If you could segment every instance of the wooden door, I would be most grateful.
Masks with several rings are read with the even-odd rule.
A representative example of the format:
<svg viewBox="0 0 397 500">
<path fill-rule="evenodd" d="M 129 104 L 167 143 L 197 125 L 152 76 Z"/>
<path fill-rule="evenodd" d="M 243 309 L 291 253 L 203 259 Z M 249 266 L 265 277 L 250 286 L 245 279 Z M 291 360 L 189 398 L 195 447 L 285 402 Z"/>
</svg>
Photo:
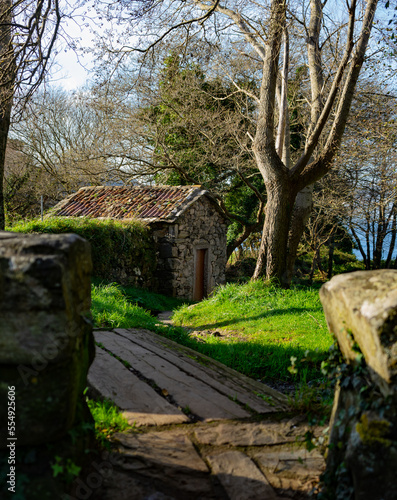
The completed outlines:
<svg viewBox="0 0 397 500">
<path fill-rule="evenodd" d="M 198 301 L 202 300 L 206 294 L 206 275 L 207 249 L 197 249 L 196 252 L 195 266 L 194 287 L 193 300 Z"/>
</svg>

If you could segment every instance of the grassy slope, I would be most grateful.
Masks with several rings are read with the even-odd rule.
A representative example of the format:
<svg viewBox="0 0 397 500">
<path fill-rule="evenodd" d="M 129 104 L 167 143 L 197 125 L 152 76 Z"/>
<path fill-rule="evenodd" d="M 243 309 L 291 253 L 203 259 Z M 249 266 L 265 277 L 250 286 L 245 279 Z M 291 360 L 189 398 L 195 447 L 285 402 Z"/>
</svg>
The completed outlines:
<svg viewBox="0 0 397 500">
<path fill-rule="evenodd" d="M 288 380 L 292 377 L 300 380 L 317 378 L 320 374 L 320 365 L 332 343 L 332 339 L 327 328 L 317 289 L 313 288 L 294 288 L 287 290 L 259 282 L 240 285 L 230 284 L 219 289 L 214 296 L 190 308 L 185 306 L 179 309 L 174 316 L 174 323 L 197 329 L 216 329 L 221 331 L 223 337 L 205 336 L 205 342 L 212 345 L 217 358 L 236 369 L 256 378 Z M 295 374 L 289 370 L 291 365 L 291 357 L 296 357 L 295 366 L 299 373 Z M 231 335 L 226 334 L 231 331 Z"/>
<path fill-rule="evenodd" d="M 197 330 L 216 329 L 224 334 L 229 331 L 228 335 L 217 337 L 206 334 L 193 336 L 185 329 L 160 325 L 157 320 L 146 311 L 133 303 L 139 295 L 139 303 L 149 303 L 148 308 L 160 310 L 175 307 L 175 299 L 170 299 L 136 289 L 127 289 L 114 285 L 101 285 L 93 286 L 92 297 L 92 310 L 96 327 L 139 327 L 149 329 L 210 356 L 239 371 L 256 379 L 271 380 L 313 381 L 321 377 L 320 366 L 332 342 L 326 326 L 317 290 L 312 288 L 299 288 L 284 290 L 259 282 L 242 285 L 228 285 L 219 289 L 214 296 L 192 307 L 182 305 L 176 312 L 174 318 L 176 323 Z M 298 373 L 291 373 L 291 357 L 296 358 L 295 367 Z"/>
</svg>

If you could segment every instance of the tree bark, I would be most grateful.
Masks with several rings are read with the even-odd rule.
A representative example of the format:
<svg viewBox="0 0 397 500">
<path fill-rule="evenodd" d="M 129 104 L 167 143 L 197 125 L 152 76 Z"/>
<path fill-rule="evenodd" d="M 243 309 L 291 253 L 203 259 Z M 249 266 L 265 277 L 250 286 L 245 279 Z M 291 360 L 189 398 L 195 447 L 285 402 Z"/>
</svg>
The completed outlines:
<svg viewBox="0 0 397 500">
<path fill-rule="evenodd" d="M 15 80 L 15 71 L 13 61 L 13 56 L 11 32 L 11 24 L 12 20 L 11 7 L 12 5 L 11 0 L 7 0 L 2 2 L 0 7 L 1 11 L 0 13 L 3 21 L 0 25 L 0 73 L 1 77 L 0 86 L 0 176 L 0 230 L 4 230 L 5 226 L 5 210 L 4 195 L 3 191 L 4 187 L 4 174 L 6 149 L 11 116 L 13 92 L 13 87 Z"/>
<path fill-rule="evenodd" d="M 267 193 L 268 199 L 266 207 L 266 213 L 257 265 L 253 277 L 254 280 L 260 277 L 265 269 L 267 279 L 276 278 L 283 286 L 289 286 L 290 282 L 286 273 L 286 269 L 285 265 L 287 257 L 288 232 L 296 193 L 291 188 L 288 177 L 267 185 Z"/>
<path fill-rule="evenodd" d="M 317 124 L 324 107 L 323 90 L 324 83 L 320 43 L 320 36 L 322 21 L 322 5 L 320 0 L 310 0 L 310 19 L 308 31 L 307 49 L 310 75 L 312 100 L 311 107 L 311 116 L 308 136 L 310 136 Z M 289 281 L 291 281 L 293 275 L 298 246 L 313 208 L 313 185 L 308 185 L 299 192 L 296 199 L 290 227 L 286 271 Z"/>
<path fill-rule="evenodd" d="M 0 117 L 0 230 L 5 230 L 5 213 L 4 192 L 3 194 L 4 186 L 4 178 L 5 158 L 7 142 L 9 128 L 10 124 L 11 108 L 11 103 L 8 103 L 4 108 Z"/>
<path fill-rule="evenodd" d="M 385 265 L 386 268 L 389 268 L 391 264 L 391 261 L 393 253 L 395 246 L 396 239 L 397 221 L 396 222 L 397 214 L 397 207 L 395 203 L 394 203 L 392 207 L 392 218 L 391 235 L 391 239 L 388 253 Z"/>
<path fill-rule="evenodd" d="M 296 199 L 293 212 L 288 239 L 288 248 L 286 270 L 286 275 L 289 282 L 291 281 L 294 273 L 294 267 L 297 255 L 298 246 L 313 208 L 313 201 L 312 197 L 313 189 L 313 184 L 305 188 L 298 193 Z"/>
</svg>

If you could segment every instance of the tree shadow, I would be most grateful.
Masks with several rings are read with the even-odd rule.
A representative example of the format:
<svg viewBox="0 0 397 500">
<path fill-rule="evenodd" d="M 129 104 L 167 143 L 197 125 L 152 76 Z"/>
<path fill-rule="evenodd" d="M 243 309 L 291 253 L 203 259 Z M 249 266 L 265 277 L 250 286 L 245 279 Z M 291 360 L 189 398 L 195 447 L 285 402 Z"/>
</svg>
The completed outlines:
<svg viewBox="0 0 397 500">
<path fill-rule="evenodd" d="M 213 329 L 220 328 L 234 324 L 251 321 L 278 316 L 292 315 L 300 313 L 308 312 L 316 312 L 320 309 L 316 308 L 303 308 L 292 307 L 285 309 L 272 309 L 256 315 L 250 316 L 243 316 L 245 317 L 237 316 L 226 320 L 200 325 L 197 329 Z"/>
</svg>

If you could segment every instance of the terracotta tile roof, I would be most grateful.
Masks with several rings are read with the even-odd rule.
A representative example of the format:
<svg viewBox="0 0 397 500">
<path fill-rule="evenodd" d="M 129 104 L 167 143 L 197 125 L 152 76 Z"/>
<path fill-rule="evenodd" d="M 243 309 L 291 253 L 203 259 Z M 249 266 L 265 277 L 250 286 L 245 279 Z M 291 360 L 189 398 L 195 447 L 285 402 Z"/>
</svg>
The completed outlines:
<svg viewBox="0 0 397 500">
<path fill-rule="evenodd" d="M 84 187 L 56 205 L 51 211 L 51 216 L 106 218 L 125 220 L 137 218 L 150 222 L 163 220 L 173 222 L 194 202 L 207 192 L 199 186 L 157 186 L 153 187 L 143 186 L 120 187 L 116 186 L 97 186 L 95 187 Z"/>
</svg>

